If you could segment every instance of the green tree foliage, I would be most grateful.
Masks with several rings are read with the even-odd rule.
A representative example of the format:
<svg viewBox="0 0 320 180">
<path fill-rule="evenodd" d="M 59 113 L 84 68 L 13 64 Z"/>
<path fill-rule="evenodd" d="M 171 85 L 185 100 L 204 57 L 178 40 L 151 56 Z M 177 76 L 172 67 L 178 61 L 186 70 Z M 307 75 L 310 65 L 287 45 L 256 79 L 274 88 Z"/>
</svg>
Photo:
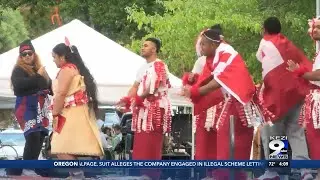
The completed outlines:
<svg viewBox="0 0 320 180">
<path fill-rule="evenodd" d="M 15 11 L 11 9 L 6 8 L 2 8 L 0 5 L 0 54 L 18 45 L 21 41 L 25 40 L 28 36 L 27 30 L 23 22 L 23 18 L 20 14 L 19 11 Z M 0 128 L 6 128 L 14 122 L 14 120 L 12 110 L 0 110 Z"/>
<path fill-rule="evenodd" d="M 20 11 L 24 18 L 24 24 L 25 24 L 27 28 L 29 33 L 29 37 L 32 39 L 34 39 L 56 28 L 58 26 L 52 25 L 51 20 L 51 12 L 52 10 L 48 7 L 44 7 L 42 8 L 21 8 Z"/>
<path fill-rule="evenodd" d="M 0 31 L 0 53 L 2 53 L 18 45 L 21 41 L 25 40 L 28 36 L 28 32 L 23 22 L 23 18 L 20 14 L 19 11 L 15 11 L 11 9 L 5 8 L 1 8 L 1 5 L 0 8 L 1 12 Z"/>
<path fill-rule="evenodd" d="M 31 37 L 36 37 L 57 27 L 51 24 L 50 18 L 53 6 L 58 4 L 60 8 L 60 14 L 65 24 L 75 18 L 79 19 L 108 37 L 122 44 L 128 44 L 128 47 L 137 52 L 139 51 L 142 37 L 157 36 L 163 41 L 162 58 L 166 60 L 170 68 L 173 73 L 180 76 L 184 71 L 189 71 L 193 65 L 196 58 L 195 53 L 195 40 L 201 30 L 216 23 L 220 23 L 224 29 L 224 33 L 226 40 L 234 46 L 243 56 L 250 70 L 256 81 L 261 80 L 261 70 L 260 63 L 256 62 L 255 54 L 261 38 L 261 25 L 264 19 L 269 16 L 278 16 L 282 22 L 283 28 L 283 33 L 303 50 L 311 58 L 314 53 L 314 45 L 306 33 L 307 31 L 307 20 L 315 15 L 315 0 L 306 0 L 302 1 L 294 0 L 248 0 L 244 1 L 234 0 L 169 0 L 165 1 L 159 0 L 64 0 L 57 1 L 36 0 L 0 0 L 0 4 L 13 8 L 27 9 L 22 11 Z"/>
<path fill-rule="evenodd" d="M 209 27 L 216 23 L 220 23 L 224 30 L 224 35 L 227 41 L 235 47 L 245 59 L 250 71 L 257 82 L 261 79 L 261 70 L 260 63 L 258 63 L 255 56 L 261 37 L 261 30 L 263 21 L 266 17 L 273 16 L 279 17 L 283 25 L 283 33 L 296 43 L 309 55 L 313 54 L 314 49 L 311 41 L 307 34 L 307 20 L 313 16 L 314 12 L 309 9 L 315 9 L 315 1 L 308 0 L 309 3 L 299 1 L 283 0 L 249 0 L 245 1 L 231 0 L 172 0 L 160 2 L 165 8 L 165 13 L 162 15 L 157 14 L 153 15 L 149 15 L 142 9 L 137 6 L 133 6 L 127 9 L 129 16 L 129 20 L 137 23 L 139 29 L 142 29 L 149 33 L 145 37 L 153 36 L 158 37 L 162 40 L 163 46 L 161 55 L 168 64 L 171 71 L 175 74 L 179 76 L 185 71 L 190 71 L 195 61 L 195 41 L 201 30 Z M 135 40 L 128 47 L 135 51 L 140 48 L 141 40 Z"/>
<path fill-rule="evenodd" d="M 67 23 L 76 18 L 82 21 L 108 37 L 121 43 L 130 43 L 132 38 L 140 38 L 145 35 L 145 31 L 139 31 L 136 24 L 127 20 L 127 14 L 125 10 L 126 6 L 131 6 L 135 3 L 139 7 L 143 8 L 146 13 L 152 15 L 156 12 L 161 14 L 163 8 L 154 0 L 77 0 L 61 0 L 57 1 L 49 0 L 17 0 L 13 1 L 9 0 L 0 0 L 0 4 L 2 4 L 12 8 L 21 8 L 28 7 L 30 11 L 26 11 L 26 15 L 25 18 L 28 25 L 30 34 L 34 37 L 41 35 L 45 32 L 57 27 L 52 25 L 50 18 L 54 6 L 58 5 L 60 10 L 60 14 L 64 23 Z"/>
<path fill-rule="evenodd" d="M 0 129 L 7 128 L 10 126 L 14 125 L 15 126 L 18 124 L 16 123 L 14 113 L 12 109 L 0 109 Z"/>
<path fill-rule="evenodd" d="M 286 36 L 291 40 L 299 47 L 305 51 L 307 55 L 311 58 L 315 55 L 315 48 L 314 44 L 310 38 L 307 34 L 307 29 L 309 28 L 307 24 L 307 20 L 315 17 L 316 5 L 316 1 L 314 0 L 299 1 L 283 0 L 271 1 L 273 0 L 265 0 L 260 3 L 259 8 L 264 11 L 264 14 L 277 16 L 281 19 L 283 31 Z"/>
</svg>

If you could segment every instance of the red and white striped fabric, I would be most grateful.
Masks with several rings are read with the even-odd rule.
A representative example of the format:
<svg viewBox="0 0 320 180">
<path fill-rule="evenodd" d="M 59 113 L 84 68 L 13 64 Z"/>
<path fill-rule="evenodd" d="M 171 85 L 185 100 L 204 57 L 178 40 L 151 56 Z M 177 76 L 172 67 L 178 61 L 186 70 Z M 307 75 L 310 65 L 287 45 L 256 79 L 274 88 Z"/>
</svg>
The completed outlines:
<svg viewBox="0 0 320 180">
<path fill-rule="evenodd" d="M 71 95 L 66 97 L 64 101 L 64 108 L 66 108 L 78 106 L 86 104 L 89 102 L 89 97 L 88 99 L 87 92 L 85 91 L 81 91 L 83 90 L 79 91 Z M 51 109 L 52 111 L 53 107 L 54 98 L 50 107 L 50 111 Z"/>
<path fill-rule="evenodd" d="M 312 122 L 313 124 L 314 129 L 320 129 L 320 89 L 312 89 L 305 99 L 305 103 L 302 108 L 299 119 L 299 124 L 303 126 L 307 124 Z"/>
<path fill-rule="evenodd" d="M 86 104 L 89 102 L 89 97 L 88 99 L 87 92 L 85 91 L 79 91 L 77 92 L 72 95 L 68 96 L 65 98 L 65 102 L 64 107 L 66 108 L 78 106 Z"/>
<path fill-rule="evenodd" d="M 298 77 L 287 70 L 287 61 L 291 60 L 311 70 L 312 65 L 305 55 L 290 41 L 282 34 L 278 34 L 274 35 L 265 35 L 261 41 L 256 55 L 258 60 L 262 63 L 263 72 L 262 70 L 263 84 L 259 93 L 259 104 L 263 111 L 266 120 L 270 122 L 275 121 L 287 113 L 290 109 L 303 100 L 308 91 L 308 82 L 302 78 Z"/>
<path fill-rule="evenodd" d="M 299 123 L 301 125 L 305 125 L 312 122 L 315 129 L 320 129 L 320 81 L 310 81 L 311 84 L 309 94 L 306 96 L 304 105 L 303 106 L 300 114 Z M 314 61 L 312 70 L 315 71 L 320 69 L 320 55 L 318 52 L 314 58 Z"/>
<path fill-rule="evenodd" d="M 156 129 L 162 128 L 163 133 L 171 132 L 171 104 L 168 95 L 168 89 L 170 88 L 169 75 L 168 69 L 165 63 L 158 59 L 148 65 L 146 69 L 144 69 L 143 77 L 141 80 L 138 90 L 137 95 L 140 96 L 147 90 L 149 89 L 149 95 L 144 101 L 144 106 L 132 107 L 133 109 L 132 130 L 139 132 L 143 131 L 148 132 L 152 131 Z M 161 109 L 164 109 L 164 114 L 161 113 Z"/>
<path fill-rule="evenodd" d="M 196 115 L 196 125 L 194 128 L 193 132 L 196 132 L 196 127 L 198 127 L 200 125 L 206 129 L 207 131 L 216 130 L 217 128 L 217 124 L 219 121 L 219 119 L 223 109 L 223 105 L 224 103 L 222 100 L 220 103 L 213 106 L 212 106 L 205 111 L 201 112 L 200 114 Z M 202 126 L 202 119 L 204 119 L 204 126 Z"/>
</svg>

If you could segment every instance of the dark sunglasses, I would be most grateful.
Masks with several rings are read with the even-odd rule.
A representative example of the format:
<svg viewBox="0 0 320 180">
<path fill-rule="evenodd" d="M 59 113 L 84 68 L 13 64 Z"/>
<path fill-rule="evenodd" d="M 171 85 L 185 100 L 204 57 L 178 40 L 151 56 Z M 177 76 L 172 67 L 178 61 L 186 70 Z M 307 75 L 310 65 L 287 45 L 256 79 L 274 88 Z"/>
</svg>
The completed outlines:
<svg viewBox="0 0 320 180">
<path fill-rule="evenodd" d="M 31 56 L 33 55 L 33 52 L 24 52 L 20 54 L 22 57 Z"/>
</svg>

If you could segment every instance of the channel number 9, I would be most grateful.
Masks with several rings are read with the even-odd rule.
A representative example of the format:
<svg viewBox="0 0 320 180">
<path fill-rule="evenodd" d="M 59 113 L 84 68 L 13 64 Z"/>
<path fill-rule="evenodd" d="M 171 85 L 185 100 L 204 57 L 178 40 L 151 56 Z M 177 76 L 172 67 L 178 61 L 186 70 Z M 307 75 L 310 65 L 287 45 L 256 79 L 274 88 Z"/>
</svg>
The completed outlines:
<svg viewBox="0 0 320 180">
<path fill-rule="evenodd" d="M 281 153 L 281 150 L 285 148 L 285 146 L 284 142 L 283 142 L 280 140 L 271 140 L 273 141 L 269 142 L 269 149 L 273 150 L 273 152 L 269 155 L 273 156 L 277 155 Z"/>
</svg>

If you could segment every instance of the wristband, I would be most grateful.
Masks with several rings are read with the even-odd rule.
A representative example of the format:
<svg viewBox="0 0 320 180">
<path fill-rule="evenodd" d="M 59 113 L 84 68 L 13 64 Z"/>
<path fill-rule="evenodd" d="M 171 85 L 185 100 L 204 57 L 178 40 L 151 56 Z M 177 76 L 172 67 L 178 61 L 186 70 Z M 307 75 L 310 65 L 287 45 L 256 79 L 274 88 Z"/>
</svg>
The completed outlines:
<svg viewBox="0 0 320 180">
<path fill-rule="evenodd" d="M 197 83 L 198 77 L 199 79 L 199 74 L 193 74 L 193 80 L 191 83 L 189 80 L 189 76 L 192 74 L 190 73 L 184 73 L 184 74 L 182 78 L 182 82 L 184 86 L 187 85 L 193 85 L 196 81 Z"/>
<path fill-rule="evenodd" d="M 126 107 L 127 105 L 130 106 L 131 102 L 131 98 L 127 96 L 125 98 L 124 96 L 121 100 L 120 98 L 120 103 L 125 103 Z"/>
<path fill-rule="evenodd" d="M 194 83 L 198 81 L 199 77 L 199 74 L 194 74 L 194 82 L 193 80 Z"/>
<path fill-rule="evenodd" d="M 184 73 L 183 77 L 182 78 L 182 82 L 184 86 L 188 84 L 190 84 L 189 81 L 189 79 L 190 73 Z"/>
<path fill-rule="evenodd" d="M 141 97 L 137 95 L 136 95 L 134 99 L 135 106 L 141 107 L 144 106 L 143 101 L 144 103 L 144 99 Z"/>
<path fill-rule="evenodd" d="M 200 94 L 199 87 L 197 86 L 192 86 L 192 88 L 190 90 L 190 97 L 192 101 L 192 102 L 196 103 L 200 100 L 201 96 Z"/>
</svg>

